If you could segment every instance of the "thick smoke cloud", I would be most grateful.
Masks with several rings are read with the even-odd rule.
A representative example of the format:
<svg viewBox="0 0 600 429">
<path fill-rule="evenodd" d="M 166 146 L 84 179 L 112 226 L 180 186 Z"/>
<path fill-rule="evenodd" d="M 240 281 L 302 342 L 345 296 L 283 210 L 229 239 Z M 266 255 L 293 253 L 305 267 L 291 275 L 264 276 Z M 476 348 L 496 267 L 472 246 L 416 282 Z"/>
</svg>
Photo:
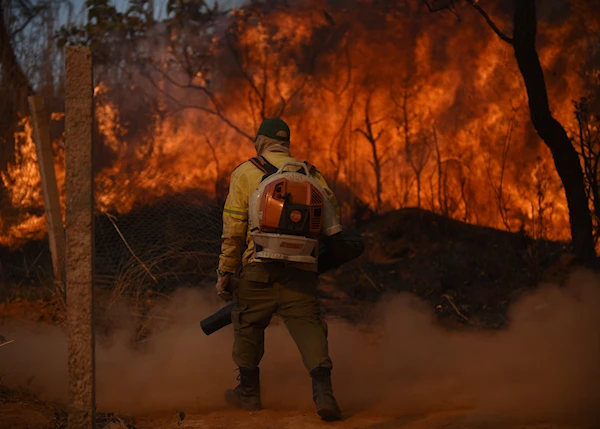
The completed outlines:
<svg viewBox="0 0 600 429">
<path fill-rule="evenodd" d="M 435 324 L 432 312 L 415 297 L 407 294 L 393 296 L 381 305 L 381 322 L 371 327 L 357 327 L 338 320 L 329 321 L 331 353 L 334 361 L 334 386 L 340 403 L 347 413 L 367 412 L 400 415 L 465 408 L 478 415 L 500 416 L 507 419 L 563 419 L 570 422 L 598 420 L 600 401 L 600 315 L 596 308 L 600 298 L 600 278 L 588 272 L 573 273 L 564 287 L 548 284 L 522 298 L 512 306 L 509 327 L 499 332 L 450 332 Z M 172 317 L 137 351 L 129 346 L 134 325 L 125 309 L 111 310 L 113 322 L 120 321 L 120 329 L 99 341 L 97 347 L 98 410 L 138 414 L 183 409 L 187 412 L 214 410 L 225 407 L 222 391 L 235 384 L 237 374 L 231 356 L 232 333 L 229 327 L 209 337 L 204 336 L 198 325 L 199 320 L 220 306 L 219 302 L 194 290 L 179 290 L 162 310 Z M 26 384 L 43 399 L 65 401 L 67 385 L 66 334 L 58 327 L 6 324 L 0 327 L 2 335 L 16 341 L 0 350 L 0 370 L 4 383 L 13 386 Z M 275 321 L 266 334 L 266 355 L 262 364 L 264 406 L 270 409 L 312 411 L 310 384 L 295 346 L 283 326 Z"/>
</svg>

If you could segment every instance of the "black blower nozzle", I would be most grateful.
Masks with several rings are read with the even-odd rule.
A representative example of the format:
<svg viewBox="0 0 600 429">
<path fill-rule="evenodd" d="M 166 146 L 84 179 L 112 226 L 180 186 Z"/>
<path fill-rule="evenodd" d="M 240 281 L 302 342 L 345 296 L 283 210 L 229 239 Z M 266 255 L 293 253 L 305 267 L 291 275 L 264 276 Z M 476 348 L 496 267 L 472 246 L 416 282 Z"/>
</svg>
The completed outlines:
<svg viewBox="0 0 600 429">
<path fill-rule="evenodd" d="M 232 323 L 231 316 L 232 309 L 235 307 L 235 300 L 230 303 L 210 316 L 201 321 L 200 325 L 205 334 L 209 335 L 226 326 Z"/>
<path fill-rule="evenodd" d="M 323 273 L 332 269 L 336 269 L 346 263 L 361 256 L 365 249 L 364 238 L 356 233 L 342 231 L 342 232 L 323 239 L 320 244 L 318 262 L 318 269 L 319 273 Z M 236 303 L 235 300 L 230 303 L 210 316 L 201 321 L 200 325 L 205 334 L 209 335 L 232 323 L 231 317 L 231 313 Z"/>
</svg>

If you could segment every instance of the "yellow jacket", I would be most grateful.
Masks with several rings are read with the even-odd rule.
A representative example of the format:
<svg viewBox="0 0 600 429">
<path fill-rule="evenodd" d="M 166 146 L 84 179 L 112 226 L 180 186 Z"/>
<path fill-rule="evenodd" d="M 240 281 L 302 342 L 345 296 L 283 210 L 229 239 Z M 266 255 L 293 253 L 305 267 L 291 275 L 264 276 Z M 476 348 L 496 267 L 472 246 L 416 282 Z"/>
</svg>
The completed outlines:
<svg viewBox="0 0 600 429">
<path fill-rule="evenodd" d="M 247 160 L 232 172 L 229 190 L 223 213 L 223 227 L 221 252 L 219 262 L 219 269 L 224 272 L 237 273 L 241 262 L 243 266 L 253 262 L 261 262 L 254 259 L 254 243 L 250 235 L 248 225 L 248 207 L 249 199 L 259 185 L 264 173 Z M 272 164 L 278 168 L 287 161 L 294 160 L 288 153 L 280 152 L 267 152 L 262 155 Z M 333 193 L 320 173 L 315 171 L 313 178 L 319 182 L 329 197 L 339 221 L 339 206 Z M 312 271 L 317 271 L 317 263 L 312 264 L 292 262 L 286 262 L 290 266 Z M 245 252 L 241 255 L 242 249 L 246 246 Z"/>
</svg>

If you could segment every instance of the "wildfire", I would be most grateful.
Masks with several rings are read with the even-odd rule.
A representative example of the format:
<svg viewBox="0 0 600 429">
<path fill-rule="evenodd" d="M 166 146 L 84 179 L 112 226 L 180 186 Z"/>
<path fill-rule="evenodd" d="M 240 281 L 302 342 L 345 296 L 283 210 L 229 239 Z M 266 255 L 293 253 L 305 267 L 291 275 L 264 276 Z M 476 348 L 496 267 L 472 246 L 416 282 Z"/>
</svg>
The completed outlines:
<svg viewBox="0 0 600 429">
<path fill-rule="evenodd" d="M 382 211 L 417 205 L 469 222 L 516 231 L 521 228 L 533 235 L 557 239 L 569 239 L 568 214 L 565 198 L 553 165 L 551 154 L 534 133 L 530 122 L 526 94 L 509 45 L 499 40 L 477 16 L 467 16 L 464 25 L 439 16 L 389 13 L 382 17 L 364 8 L 356 11 L 338 10 L 334 17 L 324 17 L 320 9 L 307 7 L 293 12 L 277 8 L 257 22 L 236 21 L 242 13 L 231 14 L 238 36 L 239 57 L 233 62 L 226 43 L 219 43 L 221 75 L 215 76 L 203 70 L 193 71 L 189 80 L 196 86 L 210 85 L 218 89 L 211 100 L 201 91 L 169 87 L 169 82 L 157 82 L 167 95 L 201 108 L 176 113 L 163 110 L 154 114 L 134 140 L 128 137 L 133 124 L 123 119 L 124 108 L 108 81 L 95 87 L 97 125 L 103 147 L 110 153 L 110 162 L 96 173 L 96 200 L 98 210 L 122 214 L 170 193 L 201 189 L 210 198 L 220 191 L 220 178 L 227 177 L 236 165 L 253 155 L 253 145 L 239 130 L 252 137 L 263 114 L 269 116 L 281 111 L 292 128 L 292 155 L 309 160 L 319 167 L 338 194 L 347 217 L 356 197 Z M 540 47 L 540 57 L 547 74 L 553 113 L 568 127 L 574 119 L 571 101 L 581 93 L 581 76 L 565 71 L 555 78 L 553 70 L 577 69 L 587 46 L 574 40 L 577 23 L 567 20 L 559 25 L 543 22 L 540 31 L 551 36 Z M 16 161 L 1 178 L 9 190 L 13 208 L 30 212 L 44 208 L 29 119 L 25 118 L 18 136 Z M 2 225 L 1 244 L 43 236 L 46 224 L 39 212 Z M 65 181 L 62 151 L 55 141 L 59 182 Z M 157 104 L 163 106 L 165 94 L 156 94 Z M 162 60 L 175 52 L 170 48 L 160 56 Z M 52 120 L 62 120 L 62 113 L 53 113 Z M 174 80 L 182 72 L 172 71 Z"/>
<path fill-rule="evenodd" d="M 42 238 L 45 234 L 46 226 L 43 214 L 43 200 L 41 192 L 40 174 L 38 170 L 36 148 L 32 136 L 32 128 L 29 117 L 21 119 L 18 130 L 14 136 L 17 149 L 15 153 L 15 163 L 8 166 L 6 172 L 0 172 L 0 178 L 7 190 L 11 203 L 12 210 L 4 215 L 0 225 L 2 232 L 0 236 L 0 244 L 5 246 L 18 245 L 29 240 Z"/>
<path fill-rule="evenodd" d="M 116 212 L 120 214 L 127 213 L 137 206 L 150 203 L 157 198 L 178 192 L 195 191 L 205 191 L 210 198 L 215 196 L 217 183 L 223 173 L 219 168 L 232 168 L 235 161 L 227 152 L 230 148 L 225 139 L 225 132 L 205 136 L 199 132 L 202 126 L 193 114 L 186 114 L 181 117 L 169 117 L 164 120 L 155 114 L 151 127 L 153 131 L 147 140 L 130 144 L 118 135 L 125 132 L 125 128 L 119 121 L 118 107 L 108 100 L 104 105 L 97 109 L 98 126 L 110 149 L 114 151 L 115 159 L 109 168 L 102 169 L 96 176 L 96 202 L 99 210 Z"/>
<path fill-rule="evenodd" d="M 36 147 L 32 137 L 32 128 L 29 117 L 25 117 L 19 124 L 21 131 L 17 131 L 14 135 L 17 147 L 20 149 L 15 152 L 15 164 L 9 165 L 6 172 L 1 172 L 0 175 L 4 183 L 7 187 L 13 207 L 17 209 L 40 208 L 40 201 L 44 207 L 41 193 L 40 176 L 37 161 Z"/>
</svg>

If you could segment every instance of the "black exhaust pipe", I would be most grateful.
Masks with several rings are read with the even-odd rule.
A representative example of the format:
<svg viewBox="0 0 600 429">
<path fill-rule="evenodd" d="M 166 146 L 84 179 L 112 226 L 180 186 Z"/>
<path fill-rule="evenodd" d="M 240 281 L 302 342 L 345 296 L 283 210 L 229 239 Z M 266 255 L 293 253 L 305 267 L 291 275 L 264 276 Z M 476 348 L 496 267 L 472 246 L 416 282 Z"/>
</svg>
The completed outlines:
<svg viewBox="0 0 600 429">
<path fill-rule="evenodd" d="M 330 237 L 324 238 L 320 244 L 318 262 L 318 270 L 321 274 L 332 269 L 336 269 L 345 263 L 357 258 L 364 252 L 365 246 L 363 237 L 356 233 L 343 231 Z M 231 313 L 237 301 L 233 300 L 232 302 L 200 322 L 201 327 L 205 334 L 209 335 L 232 323 Z"/>
</svg>

